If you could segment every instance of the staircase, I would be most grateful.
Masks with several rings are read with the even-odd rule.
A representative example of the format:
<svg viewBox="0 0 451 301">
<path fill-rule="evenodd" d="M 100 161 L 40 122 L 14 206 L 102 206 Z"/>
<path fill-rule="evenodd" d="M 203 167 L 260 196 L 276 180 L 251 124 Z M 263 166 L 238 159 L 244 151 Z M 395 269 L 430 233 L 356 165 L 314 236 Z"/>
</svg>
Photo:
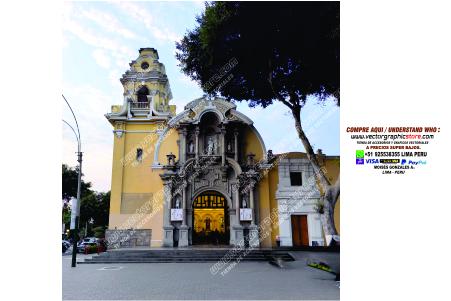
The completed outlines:
<svg viewBox="0 0 451 301">
<path fill-rule="evenodd" d="M 279 251 L 268 249 L 259 249 L 249 250 L 233 253 L 231 249 L 206 249 L 202 250 L 196 249 L 187 249 L 183 250 L 177 249 L 151 249 L 143 250 L 123 249 L 121 250 L 114 250 L 103 253 L 97 256 L 93 256 L 92 259 L 86 259 L 79 264 L 88 264 L 127 263 L 162 263 L 185 262 L 215 262 L 225 258 L 226 254 L 229 254 L 230 262 L 234 261 L 241 257 L 240 261 L 272 261 L 279 257 L 284 261 L 295 261 L 294 257 L 290 255 L 287 251 Z"/>
</svg>

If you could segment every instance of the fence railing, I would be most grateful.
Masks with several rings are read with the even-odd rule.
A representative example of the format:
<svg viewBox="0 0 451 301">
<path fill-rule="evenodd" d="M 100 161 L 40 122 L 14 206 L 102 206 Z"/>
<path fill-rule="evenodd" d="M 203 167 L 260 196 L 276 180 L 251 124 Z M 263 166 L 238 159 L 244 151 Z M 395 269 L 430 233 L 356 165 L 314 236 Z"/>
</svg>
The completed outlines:
<svg viewBox="0 0 451 301">
<path fill-rule="evenodd" d="M 148 102 L 131 102 L 131 109 L 149 109 L 150 107 L 150 103 Z"/>
</svg>

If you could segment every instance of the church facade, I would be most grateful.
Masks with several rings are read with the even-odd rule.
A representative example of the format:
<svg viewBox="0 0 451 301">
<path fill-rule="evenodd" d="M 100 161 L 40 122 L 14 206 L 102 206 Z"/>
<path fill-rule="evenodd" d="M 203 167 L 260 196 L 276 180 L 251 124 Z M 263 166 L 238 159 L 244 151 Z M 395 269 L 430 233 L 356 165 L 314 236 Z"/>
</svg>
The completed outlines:
<svg viewBox="0 0 451 301">
<path fill-rule="evenodd" d="M 130 69 L 120 78 L 124 89 L 124 100 L 122 105 L 112 106 L 111 112 L 105 115 L 113 127 L 114 141 L 109 226 L 106 232 L 106 237 L 112 247 L 186 247 L 192 245 L 242 245 L 256 247 L 274 247 L 279 241 L 282 246 L 306 246 L 325 245 L 317 205 L 320 195 L 310 164 L 303 153 L 288 153 L 275 155 L 267 149 L 261 136 L 253 125 L 253 121 L 237 110 L 234 104 L 223 99 L 204 97 L 187 102 L 182 112 L 177 115 L 175 106 L 169 104 L 172 96 L 168 78 L 163 64 L 159 62 L 158 52 L 152 48 L 141 48 L 137 59 L 130 63 Z M 319 151 L 318 156 L 332 180 L 339 175 L 339 157 L 326 156 Z M 335 216 L 337 227 L 339 227 L 339 205 L 338 201 Z"/>
</svg>

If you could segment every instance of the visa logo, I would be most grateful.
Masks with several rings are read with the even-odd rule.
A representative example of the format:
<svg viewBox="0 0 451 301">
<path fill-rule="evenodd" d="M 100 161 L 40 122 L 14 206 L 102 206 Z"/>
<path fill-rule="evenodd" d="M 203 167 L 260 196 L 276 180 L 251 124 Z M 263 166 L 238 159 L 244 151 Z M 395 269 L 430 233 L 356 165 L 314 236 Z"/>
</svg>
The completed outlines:
<svg viewBox="0 0 451 301">
<path fill-rule="evenodd" d="M 377 164 L 379 163 L 379 159 L 366 159 L 366 163 L 369 164 Z"/>
</svg>

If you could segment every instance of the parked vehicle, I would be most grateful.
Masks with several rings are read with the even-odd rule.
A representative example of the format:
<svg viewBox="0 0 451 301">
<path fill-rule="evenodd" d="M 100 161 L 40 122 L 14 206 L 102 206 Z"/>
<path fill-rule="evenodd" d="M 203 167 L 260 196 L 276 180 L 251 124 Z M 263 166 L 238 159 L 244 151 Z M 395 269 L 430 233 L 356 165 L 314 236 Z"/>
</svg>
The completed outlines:
<svg viewBox="0 0 451 301">
<path fill-rule="evenodd" d="M 99 241 L 99 239 L 94 237 L 87 237 L 83 239 L 80 243 L 98 243 Z"/>
<path fill-rule="evenodd" d="M 69 249 L 71 245 L 69 241 L 63 240 L 62 243 L 62 252 L 64 253 Z"/>
<path fill-rule="evenodd" d="M 77 251 L 80 253 L 85 253 L 86 249 L 86 248 L 93 247 L 93 246 L 98 247 L 98 243 L 96 242 L 92 242 L 86 241 L 88 242 L 82 241 L 77 247 Z"/>
</svg>

